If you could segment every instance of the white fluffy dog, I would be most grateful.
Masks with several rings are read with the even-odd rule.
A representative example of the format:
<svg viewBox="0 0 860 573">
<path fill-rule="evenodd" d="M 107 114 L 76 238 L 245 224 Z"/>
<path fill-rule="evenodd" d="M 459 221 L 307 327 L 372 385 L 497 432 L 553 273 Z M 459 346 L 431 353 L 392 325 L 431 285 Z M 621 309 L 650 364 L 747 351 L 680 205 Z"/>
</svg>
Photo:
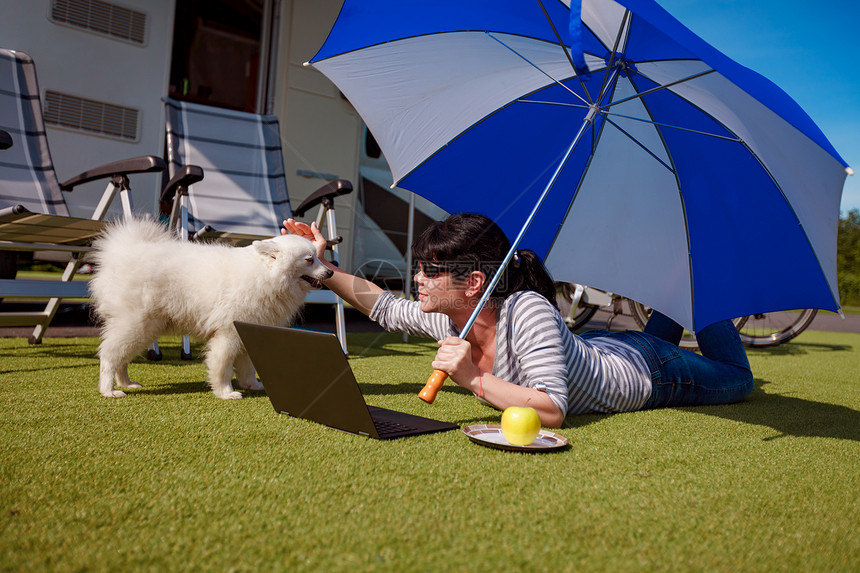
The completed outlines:
<svg viewBox="0 0 860 573">
<path fill-rule="evenodd" d="M 100 368 L 99 392 L 106 397 L 123 397 L 126 393 L 114 389 L 114 379 L 119 387 L 141 387 L 129 380 L 127 366 L 133 358 L 164 333 L 188 334 L 207 341 L 206 361 L 209 385 L 216 396 L 223 399 L 237 399 L 243 397 L 231 384 L 234 367 L 240 388 L 262 390 L 252 364 L 233 324 L 236 320 L 271 325 L 282 325 L 293 320 L 303 304 L 306 293 L 331 276 L 332 272 L 317 259 L 311 242 L 299 236 L 279 236 L 239 248 L 218 244 L 199 244 L 179 240 L 162 225 L 150 219 L 132 219 L 112 225 L 94 244 L 97 272 L 89 284 L 95 310 L 102 323 L 102 341 L 99 348 Z"/>
</svg>

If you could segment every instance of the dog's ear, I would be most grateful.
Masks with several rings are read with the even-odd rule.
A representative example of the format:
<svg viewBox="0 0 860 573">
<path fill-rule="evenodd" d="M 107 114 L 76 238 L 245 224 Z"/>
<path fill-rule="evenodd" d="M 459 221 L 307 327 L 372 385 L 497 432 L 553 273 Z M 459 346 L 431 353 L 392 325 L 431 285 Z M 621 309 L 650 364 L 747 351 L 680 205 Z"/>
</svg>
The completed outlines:
<svg viewBox="0 0 860 573">
<path fill-rule="evenodd" d="M 257 253 L 264 257 L 267 257 L 272 259 L 276 259 L 279 253 L 279 250 L 276 244 L 270 240 L 259 240 L 252 243 L 253 247 Z"/>
</svg>

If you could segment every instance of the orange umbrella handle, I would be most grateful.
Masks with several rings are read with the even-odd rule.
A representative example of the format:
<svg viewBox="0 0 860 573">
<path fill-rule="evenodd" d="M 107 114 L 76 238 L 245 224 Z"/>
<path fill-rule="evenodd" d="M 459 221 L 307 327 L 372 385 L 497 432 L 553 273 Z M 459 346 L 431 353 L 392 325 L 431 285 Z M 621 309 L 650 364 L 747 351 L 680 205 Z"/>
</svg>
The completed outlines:
<svg viewBox="0 0 860 573">
<path fill-rule="evenodd" d="M 419 398 L 428 403 L 429 405 L 433 403 L 439 390 L 448 376 L 446 372 L 434 369 L 425 386 L 419 394 Z"/>
</svg>

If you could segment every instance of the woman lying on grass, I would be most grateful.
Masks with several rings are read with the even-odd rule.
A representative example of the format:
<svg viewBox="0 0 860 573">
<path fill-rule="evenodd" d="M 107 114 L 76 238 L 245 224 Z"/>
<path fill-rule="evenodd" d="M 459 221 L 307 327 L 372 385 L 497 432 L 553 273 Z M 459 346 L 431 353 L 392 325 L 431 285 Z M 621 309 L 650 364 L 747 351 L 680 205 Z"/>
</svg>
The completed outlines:
<svg viewBox="0 0 860 573">
<path fill-rule="evenodd" d="M 433 225 L 418 238 L 412 248 L 420 270 L 414 277 L 418 290 L 418 302 L 398 298 L 370 282 L 328 264 L 334 275 L 324 283 L 327 287 L 389 331 L 400 331 L 439 340 L 439 349 L 431 367 L 446 372 L 452 380 L 496 408 L 525 405 L 538 411 L 543 427 L 560 427 L 567 414 L 620 412 L 674 406 L 725 404 L 742 400 L 753 389 L 753 379 L 745 350 L 731 321 L 718 322 L 696 333 L 702 356 L 678 347 L 684 328 L 654 311 L 644 331 L 611 332 L 593 330 L 580 336 L 570 333 L 555 305 L 555 284 L 534 252 L 521 249 L 507 268 L 464 340 L 457 336 L 471 315 L 490 280 L 511 246 L 500 227 L 484 216 L 460 213 Z M 284 222 L 284 231 L 313 240 L 322 261 L 326 242 L 314 223 L 310 226 L 291 219 Z"/>
</svg>

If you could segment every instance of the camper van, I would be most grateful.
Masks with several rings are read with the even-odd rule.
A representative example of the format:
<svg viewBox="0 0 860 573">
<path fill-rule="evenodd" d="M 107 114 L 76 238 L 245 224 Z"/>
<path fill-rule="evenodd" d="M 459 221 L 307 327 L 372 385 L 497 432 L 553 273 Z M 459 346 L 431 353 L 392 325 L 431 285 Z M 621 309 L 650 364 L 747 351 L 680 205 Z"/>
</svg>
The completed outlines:
<svg viewBox="0 0 860 573">
<path fill-rule="evenodd" d="M 384 157 L 354 108 L 329 80 L 314 69 L 302 66 L 321 46 L 340 9 L 342 0 L 4 0 L 0 5 L 0 44 L 6 48 L 28 53 L 35 61 L 53 163 L 61 180 L 92 166 L 139 155 L 165 155 L 165 97 L 223 108 L 277 116 L 280 124 L 288 190 L 293 207 L 326 182 L 339 178 L 353 181 L 355 192 L 336 199 L 338 230 L 345 237 L 339 253 L 341 266 L 398 288 L 410 274 L 407 261 L 410 236 L 445 215 L 444 211 L 402 189 L 391 188 L 392 178 Z M 136 175 L 133 186 L 134 211 L 158 215 L 162 175 Z M 67 198 L 72 215 L 86 217 L 92 212 L 104 188 L 98 182 L 76 188 Z"/>
</svg>

